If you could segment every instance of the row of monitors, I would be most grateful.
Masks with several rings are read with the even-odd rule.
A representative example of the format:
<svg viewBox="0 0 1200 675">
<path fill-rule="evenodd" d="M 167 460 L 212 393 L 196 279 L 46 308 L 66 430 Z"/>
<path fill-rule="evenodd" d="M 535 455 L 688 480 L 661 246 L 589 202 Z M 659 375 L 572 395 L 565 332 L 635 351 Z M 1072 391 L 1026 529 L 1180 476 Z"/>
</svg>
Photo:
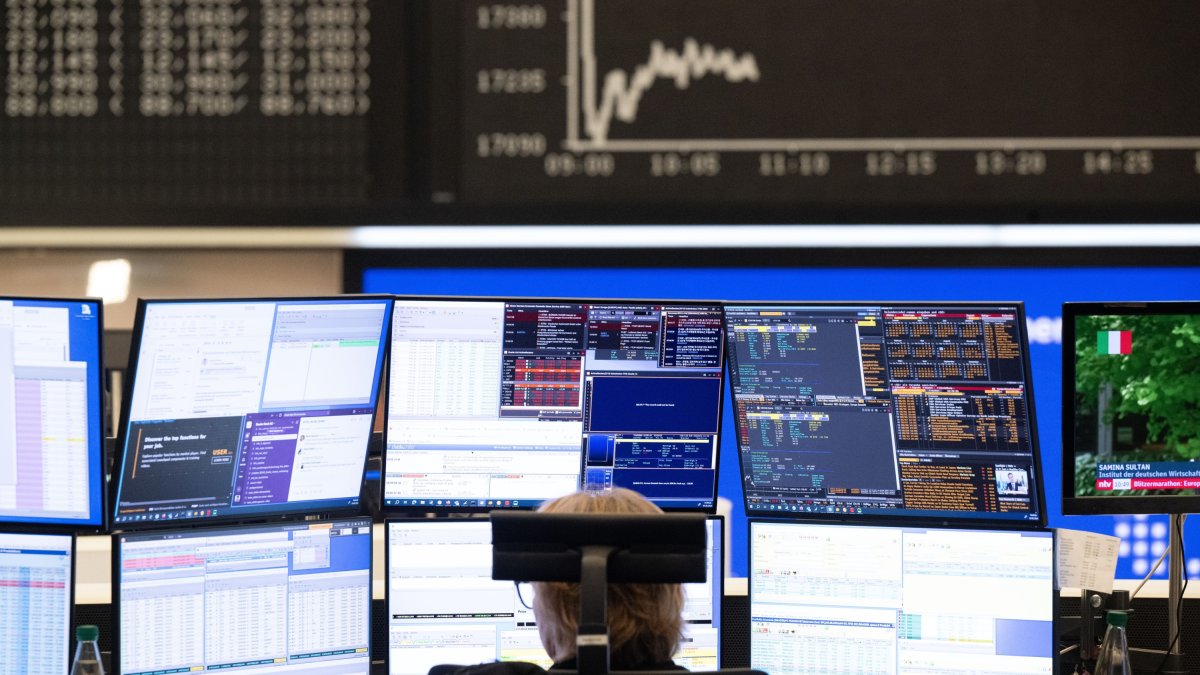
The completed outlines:
<svg viewBox="0 0 1200 675">
<path fill-rule="evenodd" d="M 365 459 L 385 374 L 388 381 L 382 501 L 394 511 L 454 512 L 526 507 L 585 486 L 617 485 L 637 490 L 666 509 L 713 510 L 727 360 L 747 512 L 753 515 L 907 516 L 1041 522 L 1043 514 L 1025 321 L 1020 303 L 727 303 L 344 296 L 339 298 L 139 302 L 129 388 L 118 434 L 119 463 L 112 482 L 112 525 L 119 529 L 288 514 L 349 512 L 358 509 Z M 1196 303 L 1066 306 L 1064 335 L 1069 424 L 1064 446 L 1067 512 L 1165 511 L 1194 505 L 1200 474 L 1182 450 L 1192 435 L 1184 420 L 1164 419 L 1136 387 L 1157 367 L 1169 376 L 1195 365 Z M 0 299 L 0 521 L 97 526 L 105 525 L 101 426 L 103 379 L 100 362 L 101 307 L 97 302 Z"/>
<path fill-rule="evenodd" d="M 767 672 L 996 672 L 1050 675 L 1054 670 L 1053 536 L 1051 532 L 894 527 L 751 520 L 750 637 L 752 666 Z M 216 670 L 344 675 L 370 671 L 372 533 L 367 518 L 330 521 L 114 534 L 115 665 L 122 675 L 152 675 Z M 528 591 L 491 578 L 490 524 L 482 519 L 426 519 L 386 523 L 386 594 L 389 674 L 423 675 L 435 664 L 516 660 L 551 665 L 540 641 Z M 72 599 L 72 538 L 68 535 L 0 534 L 0 640 L 0 675 L 63 675 L 65 671 Z M 722 581 L 722 520 L 709 518 L 708 574 L 705 583 L 685 584 L 684 636 L 675 662 L 692 670 L 714 670 L 720 665 Z"/>
<path fill-rule="evenodd" d="M 913 515 L 987 518 L 1038 523 L 1042 517 L 1023 316 L 1019 304 L 759 306 L 700 302 L 462 299 L 360 297 L 329 301 L 143 303 L 135 338 L 131 392 L 122 430 L 123 459 L 116 476 L 114 528 L 127 529 L 214 518 L 242 519 L 285 511 L 318 513 L 356 507 L 385 356 L 389 366 L 381 504 L 390 510 L 448 512 L 528 507 L 583 487 L 619 486 L 637 491 L 667 510 L 714 510 L 725 368 L 728 361 L 750 512 Z"/>
</svg>

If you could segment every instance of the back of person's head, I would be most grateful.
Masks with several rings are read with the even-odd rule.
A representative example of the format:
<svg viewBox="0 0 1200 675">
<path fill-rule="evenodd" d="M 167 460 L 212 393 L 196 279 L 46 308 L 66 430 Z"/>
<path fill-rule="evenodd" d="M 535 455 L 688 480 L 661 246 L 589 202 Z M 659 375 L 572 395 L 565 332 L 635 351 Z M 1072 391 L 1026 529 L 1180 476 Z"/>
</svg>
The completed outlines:
<svg viewBox="0 0 1200 675">
<path fill-rule="evenodd" d="M 635 667 L 667 662 L 675 652 L 681 639 L 684 598 L 681 584 L 608 584 L 608 617 L 611 665 L 615 669 Z M 553 661 L 559 662 L 576 656 L 576 640 L 580 614 L 580 585 L 573 583 L 539 582 L 534 584 L 535 596 L 533 605 L 543 645 Z M 538 511 L 554 513 L 615 513 L 619 514 L 662 513 L 659 508 L 634 491 L 621 488 L 607 490 L 578 492 L 544 503 Z"/>
</svg>

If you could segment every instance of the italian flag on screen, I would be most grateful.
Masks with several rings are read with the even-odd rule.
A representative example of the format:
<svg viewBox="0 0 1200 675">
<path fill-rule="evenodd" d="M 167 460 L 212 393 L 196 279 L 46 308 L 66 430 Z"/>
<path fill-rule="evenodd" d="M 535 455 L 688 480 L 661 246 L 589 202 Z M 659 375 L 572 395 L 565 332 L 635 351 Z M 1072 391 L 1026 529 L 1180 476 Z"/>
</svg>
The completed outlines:
<svg viewBox="0 0 1200 675">
<path fill-rule="evenodd" d="M 1100 354 L 1114 355 L 1119 354 L 1131 354 L 1131 341 L 1132 335 L 1131 331 L 1099 331 L 1097 338 L 1097 347 Z"/>
</svg>

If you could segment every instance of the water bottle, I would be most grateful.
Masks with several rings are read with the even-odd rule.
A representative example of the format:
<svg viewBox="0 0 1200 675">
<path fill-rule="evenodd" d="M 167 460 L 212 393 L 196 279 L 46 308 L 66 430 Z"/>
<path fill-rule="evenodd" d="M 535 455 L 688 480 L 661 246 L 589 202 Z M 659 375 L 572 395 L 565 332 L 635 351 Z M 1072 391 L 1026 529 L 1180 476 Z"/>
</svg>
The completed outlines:
<svg viewBox="0 0 1200 675">
<path fill-rule="evenodd" d="M 102 664 L 98 641 L 99 631 L 96 625 L 79 625 L 76 630 L 77 647 L 75 653 L 70 675 L 104 675 L 104 669 Z"/>
<path fill-rule="evenodd" d="M 1129 617 L 1125 611 L 1112 610 L 1108 612 L 1107 617 L 1108 626 L 1100 649 L 1093 675 L 1131 675 L 1132 671 L 1129 662 L 1129 653 L 1125 628 Z"/>
</svg>

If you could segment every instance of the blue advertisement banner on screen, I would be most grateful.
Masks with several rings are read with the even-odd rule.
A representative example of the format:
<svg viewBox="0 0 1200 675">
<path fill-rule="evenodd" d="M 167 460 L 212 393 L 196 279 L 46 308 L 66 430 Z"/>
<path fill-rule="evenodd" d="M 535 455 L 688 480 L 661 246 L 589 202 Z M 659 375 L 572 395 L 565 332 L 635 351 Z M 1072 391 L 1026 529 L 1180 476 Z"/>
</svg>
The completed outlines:
<svg viewBox="0 0 1200 675">
<path fill-rule="evenodd" d="M 1024 301 L 1026 306 L 1036 409 L 1049 526 L 1109 533 L 1122 537 L 1117 578 L 1143 577 L 1168 543 L 1168 522 L 1166 516 L 1063 516 L 1061 512 L 1061 302 L 1070 301 L 1200 300 L 1200 268 L 823 268 L 801 269 L 765 268 L 642 268 L 371 268 L 363 271 L 361 292 L 406 294 L 751 300 Z M 730 395 L 726 391 L 721 444 L 719 494 L 732 502 L 732 576 L 747 576 L 746 531 Z M 1200 518 L 1187 525 L 1188 575 L 1200 575 Z M 1166 578 L 1165 563 L 1153 578 Z"/>
</svg>

